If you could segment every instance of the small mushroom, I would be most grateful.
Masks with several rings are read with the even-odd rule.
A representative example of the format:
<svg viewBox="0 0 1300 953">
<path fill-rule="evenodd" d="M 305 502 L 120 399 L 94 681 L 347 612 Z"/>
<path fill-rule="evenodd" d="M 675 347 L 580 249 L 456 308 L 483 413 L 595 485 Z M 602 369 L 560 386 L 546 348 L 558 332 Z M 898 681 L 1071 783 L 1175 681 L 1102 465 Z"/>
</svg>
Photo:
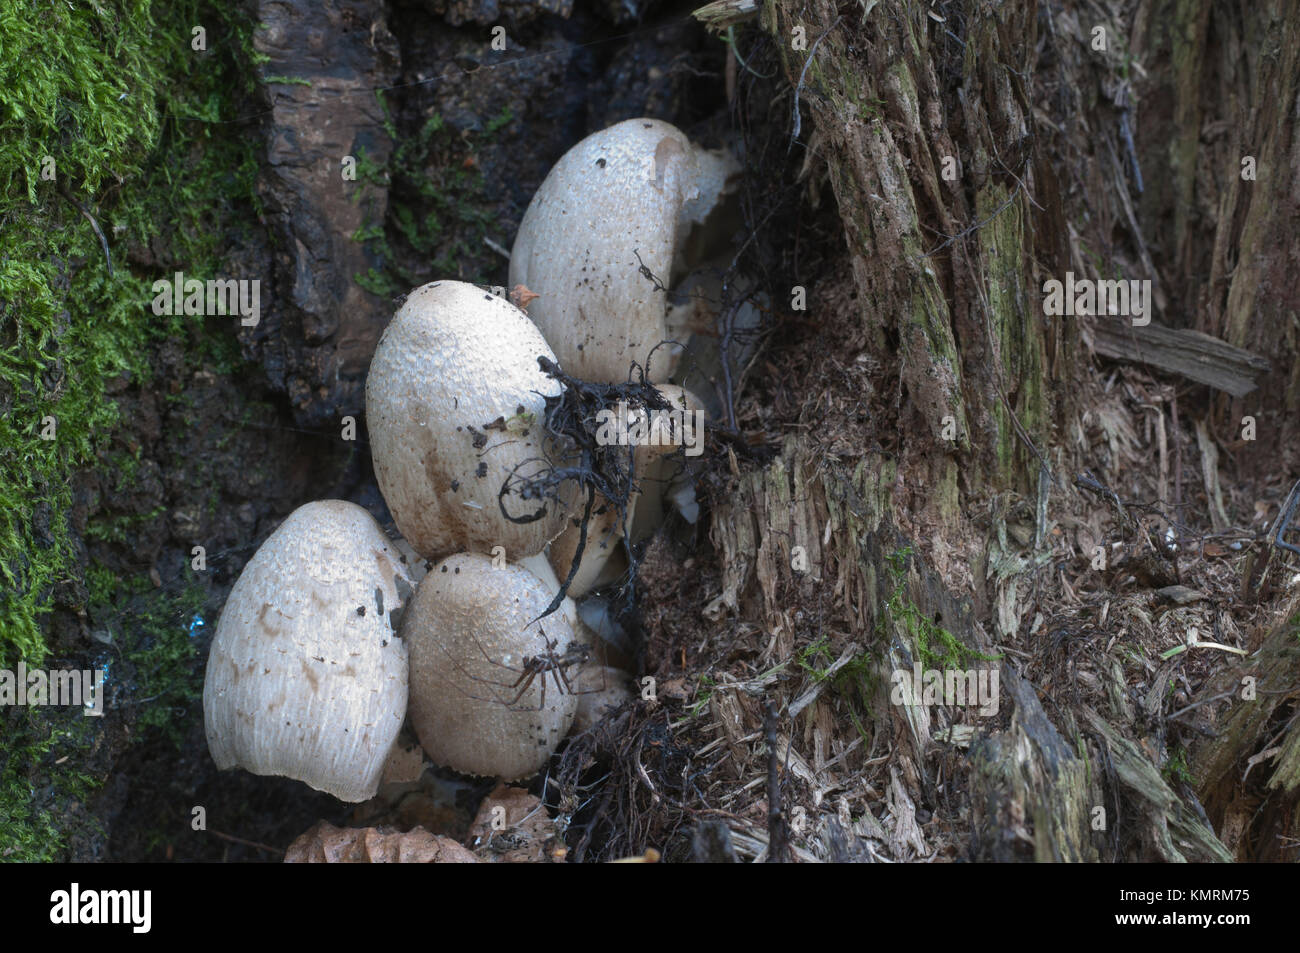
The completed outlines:
<svg viewBox="0 0 1300 953">
<path fill-rule="evenodd" d="M 649 537 L 663 524 L 669 502 L 690 524 L 696 521 L 698 510 L 695 502 L 693 481 L 686 465 L 688 459 L 702 454 L 705 435 L 703 424 L 707 417 L 704 405 L 693 393 L 675 385 L 663 384 L 656 388 L 669 403 L 677 417 L 667 418 L 681 424 L 682 430 L 670 435 L 675 442 L 638 446 L 633 454 L 638 489 L 630 516 L 630 539 L 639 542 Z"/>
<path fill-rule="evenodd" d="M 695 522 L 693 486 L 685 469 L 683 453 L 701 450 L 704 433 L 699 424 L 703 419 L 704 405 L 695 395 L 673 384 L 658 384 L 657 389 L 678 416 L 662 418 L 673 423 L 673 432 L 651 428 L 649 424 L 657 412 L 639 408 L 628 413 L 628 431 L 644 427 L 647 434 L 668 442 L 637 444 L 632 452 L 633 480 L 637 487 L 628 503 L 626 527 L 619 527 L 617 509 L 604 498 L 598 498 L 587 527 L 587 537 L 578 570 L 567 591 L 575 600 L 600 587 L 614 582 L 627 568 L 622 540 L 626 529 L 634 543 L 651 536 L 664 521 L 667 499 L 691 522 Z M 558 579 L 567 578 L 581 533 L 580 515 L 570 515 L 569 524 L 550 545 L 547 556 Z M 676 452 L 681 445 L 688 447 L 681 455 Z M 689 432 L 676 429 L 679 421 Z"/>
<path fill-rule="evenodd" d="M 309 503 L 294 511 L 264 542 L 239 576 L 222 611 L 209 654 L 203 695 L 206 737 L 211 754 L 219 769 L 242 767 L 255 774 L 291 777 L 345 801 L 360 802 L 376 794 L 385 762 L 406 713 L 408 654 L 384 610 L 402 606 L 401 590 L 410 591 L 410 579 L 392 543 L 365 509 L 349 502 L 332 500 Z"/>
<path fill-rule="evenodd" d="M 680 282 L 668 297 L 669 305 L 666 320 L 669 339 L 682 342 L 689 357 L 680 362 L 671 380 L 703 398 L 708 414 L 716 419 L 722 416 L 723 404 L 720 384 L 725 381 L 721 306 L 725 296 L 734 304 L 725 315 L 730 333 L 726 358 L 733 372 L 733 380 L 738 379 L 738 371 L 749 363 L 757 349 L 763 309 L 770 309 L 770 300 L 751 278 L 729 269 L 734 251 L 703 265 Z M 724 292 L 724 274 L 727 278 Z"/>
<path fill-rule="evenodd" d="M 575 735 L 588 730 L 600 721 L 609 712 L 632 700 L 635 696 L 632 690 L 630 677 L 622 669 L 612 666 L 597 666 L 593 665 L 583 670 L 577 682 L 578 707 L 571 731 Z"/>
<path fill-rule="evenodd" d="M 580 598 L 593 590 L 617 581 L 627 569 L 627 561 L 623 546 L 624 530 L 616 507 L 602 496 L 597 494 L 587 529 L 587 534 L 578 570 L 570 582 L 567 594 L 574 599 Z M 567 527 L 548 547 L 549 564 L 557 578 L 562 580 L 568 577 L 581 535 L 581 514 L 571 516 Z"/>
<path fill-rule="evenodd" d="M 576 643 L 572 626 L 563 610 L 537 620 L 552 599 L 552 587 L 528 570 L 512 564 L 494 568 L 491 558 L 477 554 L 456 554 L 439 563 L 424 579 L 403 618 L 402 633 L 411 651 L 410 718 L 422 745 L 432 761 L 464 773 L 513 780 L 533 775 L 545 764 L 571 726 L 578 704 L 568 682 L 587 655 Z"/>
<path fill-rule="evenodd" d="M 584 380 L 617 383 L 628 379 L 632 361 L 646 367 L 651 381 L 667 381 L 678 362 L 680 349 L 669 344 L 650 354 L 667 337 L 665 285 L 670 285 L 676 260 L 693 227 L 704 223 L 727 189 L 737 166 L 731 156 L 698 148 L 676 127 L 658 120 L 633 118 L 587 137 L 569 150 L 550 171 L 524 214 L 511 254 L 509 284 L 523 284 L 538 295 L 527 313 L 555 349 L 566 372 Z"/>
<path fill-rule="evenodd" d="M 523 482 L 548 471 L 555 450 L 543 437 L 545 398 L 560 394 L 560 384 L 540 371 L 538 358 L 556 359 L 535 325 L 510 303 L 463 281 L 440 281 L 413 290 L 386 329 L 376 349 L 367 381 L 367 415 L 374 468 L 379 487 L 401 534 L 421 555 L 435 560 L 460 550 L 487 552 L 502 545 L 512 559 L 538 553 L 563 529 L 566 513 L 564 501 L 523 497 Z"/>
</svg>

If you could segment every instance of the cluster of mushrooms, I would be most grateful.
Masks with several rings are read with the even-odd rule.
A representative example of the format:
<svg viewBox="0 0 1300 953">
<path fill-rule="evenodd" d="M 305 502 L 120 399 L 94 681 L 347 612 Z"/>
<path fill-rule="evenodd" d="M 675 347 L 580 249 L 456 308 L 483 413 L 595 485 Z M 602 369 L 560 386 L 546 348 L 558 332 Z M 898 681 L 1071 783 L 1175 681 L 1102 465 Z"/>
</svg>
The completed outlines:
<svg viewBox="0 0 1300 953">
<path fill-rule="evenodd" d="M 391 539 L 364 508 L 342 500 L 311 502 L 294 511 L 259 548 L 232 588 L 212 641 L 204 688 L 205 735 L 217 767 L 290 777 L 351 803 L 373 798 L 406 716 L 430 761 L 462 773 L 516 780 L 539 772 L 568 733 L 629 693 L 624 675 L 582 620 L 573 601 L 619 575 L 623 538 L 649 535 L 670 494 L 666 447 L 635 448 L 636 497 L 627 507 L 598 506 L 587 523 L 584 549 L 560 609 L 544 615 L 573 567 L 584 493 L 528 499 L 526 477 L 563 464 L 566 449 L 543 427 L 547 398 L 559 396 L 562 383 L 542 370 L 541 357 L 581 380 L 618 384 L 662 342 L 690 337 L 690 308 L 670 308 L 654 276 L 682 274 L 688 242 L 734 182 L 735 159 L 697 147 L 667 122 L 635 118 L 590 136 L 568 151 L 548 175 L 523 217 L 511 257 L 508 278 L 528 312 L 472 283 L 435 281 L 408 294 L 377 345 L 367 380 L 366 409 L 375 475 L 401 538 Z M 660 347 L 646 377 L 673 406 L 693 411 L 702 405 L 688 391 L 670 384 L 682 349 Z"/>
</svg>

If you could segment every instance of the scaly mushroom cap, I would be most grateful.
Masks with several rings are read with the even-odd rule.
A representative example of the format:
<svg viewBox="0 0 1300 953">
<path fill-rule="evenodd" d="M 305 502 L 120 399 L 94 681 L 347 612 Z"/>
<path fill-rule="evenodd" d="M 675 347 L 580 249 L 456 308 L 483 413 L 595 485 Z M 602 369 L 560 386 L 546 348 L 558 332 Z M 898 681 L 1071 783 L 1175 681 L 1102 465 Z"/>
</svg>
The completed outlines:
<svg viewBox="0 0 1300 953">
<path fill-rule="evenodd" d="M 411 652 L 410 718 L 423 747 L 434 762 L 464 773 L 514 780 L 534 774 L 544 765 L 569 730 L 577 708 L 577 698 L 557 680 L 555 669 L 537 672 L 528 685 L 529 658 L 562 660 L 575 635 L 563 610 L 533 623 L 553 598 L 550 587 L 527 569 L 509 564 L 496 569 L 488 556 L 459 553 L 446 559 L 428 574 L 404 614 L 401 632 Z M 579 667 L 575 663 L 561 669 L 570 680 Z"/>
<path fill-rule="evenodd" d="M 650 359 L 649 378 L 657 382 L 670 378 L 681 350 L 670 344 L 651 352 L 666 336 L 666 297 L 640 270 L 643 265 L 660 281 L 670 283 L 676 252 L 692 226 L 703 222 L 724 191 L 735 160 L 694 146 L 676 127 L 658 120 L 634 118 L 593 134 L 572 147 L 549 173 L 525 212 L 511 255 L 509 285 L 522 284 L 539 295 L 527 312 L 556 350 L 565 372 L 584 380 L 615 383 L 627 380 L 633 360 L 643 367 Z"/>
<path fill-rule="evenodd" d="M 210 650 L 204 686 L 205 729 L 211 754 L 220 770 L 238 766 L 257 774 L 287 776 L 352 803 L 374 796 L 387 756 L 405 716 L 407 697 L 407 651 L 392 627 L 391 615 L 413 588 L 397 551 L 368 512 L 353 503 L 333 500 L 309 503 L 294 511 L 267 539 L 242 571 L 224 606 Z"/>
<path fill-rule="evenodd" d="M 564 525 L 564 507 L 553 500 L 520 499 L 519 482 L 549 469 L 542 433 L 546 397 L 560 394 L 560 384 L 540 371 L 538 357 L 556 358 L 535 325 L 513 305 L 465 282 L 441 281 L 422 286 L 410 294 L 385 331 L 374 353 L 367 384 L 367 414 L 375 476 L 399 531 L 418 553 L 435 560 L 460 550 L 486 552 L 503 545 L 510 561 L 539 553 Z M 498 496 L 508 480 L 511 486 L 504 503 L 513 518 L 529 517 L 544 509 L 542 518 L 516 524 L 502 515 Z"/>
</svg>

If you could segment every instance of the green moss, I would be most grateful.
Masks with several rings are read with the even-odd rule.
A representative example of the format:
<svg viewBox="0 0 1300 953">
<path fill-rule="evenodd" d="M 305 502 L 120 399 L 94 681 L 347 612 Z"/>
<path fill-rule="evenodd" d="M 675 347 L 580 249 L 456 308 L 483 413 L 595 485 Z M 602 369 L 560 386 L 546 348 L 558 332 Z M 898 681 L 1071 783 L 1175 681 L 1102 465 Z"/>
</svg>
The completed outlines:
<svg viewBox="0 0 1300 953">
<path fill-rule="evenodd" d="M 253 86 L 248 64 L 253 24 L 210 0 L 184 0 L 158 7 L 149 0 L 101 0 L 88 5 L 16 0 L 0 8 L 0 269 L 0 667 L 41 666 L 48 654 L 42 631 L 57 587 L 85 575 L 89 617 L 109 619 L 122 670 L 136 673 L 125 692 L 132 726 L 177 726 L 176 712 L 196 696 L 196 663 L 184 618 L 201 600 L 192 588 L 170 596 L 152 588 L 144 576 L 124 580 L 103 566 L 81 567 L 68 526 L 74 473 L 98 463 L 125 490 L 137 485 L 137 455 L 108 452 L 120 415 L 104 384 L 121 376 L 142 389 L 165 390 L 153 377 L 151 358 L 163 341 L 180 341 L 189 364 L 231 373 L 240 362 L 230 321 L 153 315 L 151 283 L 176 268 L 193 275 L 218 276 L 239 223 L 254 220 L 261 211 L 255 188 L 257 165 L 254 126 L 237 121 L 236 100 Z M 0 858 L 44 861 L 61 855 L 76 823 L 64 808 L 90 794 L 97 782 L 80 771 L 101 721 L 55 709 L 23 710 L 0 726 Z M 109 516 L 93 523 L 87 538 L 128 544 L 134 524 L 159 516 L 157 511 L 138 517 Z M 148 248 L 158 268 L 127 267 L 131 247 Z M 94 217 L 114 257 L 111 271 L 98 237 L 74 201 Z M 208 30 L 209 50 L 192 50 L 190 29 L 199 23 Z M 42 439 L 45 417 L 55 420 L 54 440 Z"/>
<path fill-rule="evenodd" d="M 506 105 L 499 114 L 486 122 L 484 128 L 484 136 L 488 138 L 492 137 L 501 129 L 514 120 L 514 116 L 512 110 Z"/>
<path fill-rule="evenodd" d="M 463 262 L 481 257 L 494 218 L 484 207 L 490 205 L 485 180 L 475 161 L 475 147 L 488 141 L 514 118 L 508 107 L 484 124 L 483 130 L 462 135 L 445 126 L 440 116 L 432 115 L 415 135 L 403 136 L 389 117 L 385 126 L 395 146 L 388 164 L 380 166 L 364 155 L 358 156 L 358 180 L 387 185 L 390 191 L 386 222 L 370 221 L 352 236 L 366 245 L 368 253 L 384 265 L 353 276 L 360 286 L 373 294 L 390 298 L 436 278 L 453 275 L 482 284 L 488 283 L 488 275 L 463 275 Z M 403 267 L 395 250 L 406 252 L 402 257 L 422 262 L 418 269 Z"/>
<path fill-rule="evenodd" d="M 136 730 L 158 729 L 179 747 L 185 735 L 185 717 L 202 690 L 202 670 L 194 636 L 198 630 L 195 618 L 200 618 L 206 597 L 202 587 L 192 580 L 178 590 L 147 588 L 147 580 L 136 579 L 137 597 L 118 618 L 117 626 L 123 633 L 123 655 L 135 668 L 133 696 L 140 709 Z"/>
<path fill-rule="evenodd" d="M 153 520 L 165 512 L 166 507 L 161 504 L 146 513 L 114 516 L 97 519 L 88 525 L 85 535 L 85 539 L 115 543 L 121 545 L 129 545 L 133 532 L 144 524 Z"/>
<path fill-rule="evenodd" d="M 0 665 L 23 658 L 38 665 L 46 653 L 40 623 L 50 609 L 54 588 L 78 572 L 67 527 L 72 472 L 91 464 L 119 422 L 116 407 L 104 394 L 104 382 L 123 373 L 147 386 L 151 345 L 167 337 L 194 338 L 193 317 L 155 317 L 150 308 L 152 275 L 135 275 L 123 262 L 128 245 L 163 247 L 190 273 L 217 269 L 235 219 L 257 213 L 254 183 L 256 160 L 244 128 L 213 124 L 232 117 L 230 101 L 240 82 L 239 56 L 248 49 L 251 25 L 199 0 L 176 3 L 157 13 L 147 0 L 119 0 L 85 6 L 31 2 L 9 3 L 0 18 L 0 175 L 5 197 L 0 203 Z M 64 195 L 64 190 L 94 216 L 116 259 L 112 274 L 91 225 Z M 199 22 L 221 40 L 204 53 L 190 49 L 190 27 Z M 228 364 L 231 341 L 202 348 Z M 43 419 L 55 418 L 55 439 L 42 439 Z"/>
<path fill-rule="evenodd" d="M 383 298 L 394 298 L 409 288 L 409 282 L 405 285 L 401 283 L 386 271 L 381 271 L 372 267 L 365 272 L 354 275 L 354 279 L 359 286 L 370 293 Z"/>
<path fill-rule="evenodd" d="M 795 654 L 796 665 L 818 682 L 830 679 L 830 692 L 842 702 L 850 720 L 865 742 L 871 740 L 867 727 L 873 719 L 871 702 L 878 682 L 878 665 L 869 652 L 862 652 L 832 673 L 828 670 L 835 660 L 828 638 L 820 634 L 813 642 Z"/>
<path fill-rule="evenodd" d="M 857 103 L 860 118 L 870 121 L 877 121 L 883 118 L 883 108 L 887 105 L 884 99 L 872 98 Z"/>
<path fill-rule="evenodd" d="M 177 589 L 155 588 L 146 576 L 136 576 L 124 581 L 104 565 L 92 562 L 87 572 L 89 615 L 115 646 L 130 673 L 130 704 L 135 708 L 134 731 L 158 728 L 178 744 L 183 736 L 184 718 L 191 703 L 200 696 L 202 675 L 194 636 L 198 633 L 206 596 L 202 587 L 193 578 Z"/>
<path fill-rule="evenodd" d="M 156 731 L 177 744 L 183 740 L 187 720 L 201 691 L 202 669 L 191 627 L 204 602 L 203 589 L 194 582 L 175 592 L 153 588 L 145 577 L 135 577 L 125 584 L 115 572 L 94 562 L 87 571 L 89 613 L 117 651 L 105 666 L 106 688 L 119 703 L 125 695 L 132 710 L 129 720 L 133 734 Z M 74 833 L 93 833 L 99 825 L 87 812 L 70 810 L 92 796 L 101 783 L 82 769 L 96 749 L 99 720 L 85 717 L 79 709 L 24 708 L 8 721 L 0 757 L 0 859 L 14 861 L 51 861 L 64 859 L 67 841 Z M 113 681 L 128 678 L 125 692 Z"/>
<path fill-rule="evenodd" d="M 698 717 L 702 712 L 706 711 L 711 703 L 712 695 L 717 682 L 707 674 L 699 675 L 699 683 L 696 690 L 696 701 L 689 707 L 689 716 L 693 718 Z"/>
<path fill-rule="evenodd" d="M 829 640 L 825 635 L 819 635 L 814 641 L 796 653 L 796 664 L 799 668 L 818 682 L 823 681 L 830 676 L 829 667 L 834 660 L 831 652 Z"/>
<path fill-rule="evenodd" d="M 1163 775 L 1166 781 L 1172 784 L 1180 782 L 1195 787 L 1194 780 L 1187 762 L 1186 750 L 1179 745 L 1170 754 L 1162 770 Z"/>
<path fill-rule="evenodd" d="M 960 642 L 951 632 L 937 623 L 906 597 L 906 564 L 912 553 L 911 547 L 904 547 L 887 556 L 887 568 L 893 588 L 881 620 L 882 625 L 887 622 L 899 628 L 909 636 L 917 659 L 925 670 L 966 670 L 974 661 L 994 661 L 1002 659 L 1002 655 L 984 655 Z"/>
<path fill-rule="evenodd" d="M 80 710 L 62 710 L 48 716 L 47 709 L 21 709 L 8 723 L 4 749 L 0 757 L 0 860 L 8 862 L 46 862 L 60 860 L 68 836 L 70 808 L 87 797 L 97 785 L 78 767 L 93 744 L 95 719 L 85 717 Z M 94 820 L 76 821 L 78 828 L 97 828 Z"/>
</svg>

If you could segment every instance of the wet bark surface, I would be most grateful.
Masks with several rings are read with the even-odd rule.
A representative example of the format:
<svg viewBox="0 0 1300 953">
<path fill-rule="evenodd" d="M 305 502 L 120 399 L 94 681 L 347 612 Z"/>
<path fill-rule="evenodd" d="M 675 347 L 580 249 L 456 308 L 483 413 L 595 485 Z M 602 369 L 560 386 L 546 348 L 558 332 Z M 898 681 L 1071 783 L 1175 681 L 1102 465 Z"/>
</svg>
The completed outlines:
<svg viewBox="0 0 1300 953">
<path fill-rule="evenodd" d="M 506 260 L 483 240 L 508 248 L 525 208 L 550 167 L 568 147 L 588 133 L 639 115 L 670 119 L 693 133 L 720 108 L 720 83 L 708 81 L 721 56 L 696 23 L 682 15 L 652 17 L 628 36 L 629 11 L 563 4 L 387 4 L 357 1 L 341 3 L 264 3 L 256 11 L 268 29 L 257 34 L 257 49 L 269 58 L 257 68 L 266 105 L 262 182 L 277 251 L 271 307 L 260 325 L 244 334 L 248 354 L 263 365 L 272 388 L 287 393 L 299 426 L 333 428 L 343 415 L 363 416 L 364 378 L 375 345 L 394 308 L 390 298 L 365 290 L 355 279 L 369 270 L 394 264 L 357 236 L 366 227 L 383 227 L 391 197 L 435 230 L 430 245 L 386 249 L 419 280 L 451 277 L 503 285 Z M 410 167 L 390 173 L 394 135 L 412 140 L 433 120 L 438 136 Z M 344 168 L 345 156 L 360 164 L 354 180 Z"/>
<path fill-rule="evenodd" d="M 269 107 L 262 183 L 278 249 L 272 296 L 277 305 L 248 337 L 273 386 L 287 392 L 299 423 L 317 428 L 333 424 L 343 415 L 360 415 L 364 409 L 364 378 L 371 354 L 390 315 L 386 302 L 358 286 L 353 277 L 375 264 L 353 237 L 369 218 L 382 220 L 387 204 L 386 188 L 356 177 L 349 179 L 343 165 L 348 158 L 384 166 L 391 154 L 393 145 L 385 130 L 378 91 L 391 86 L 398 70 L 398 43 L 387 27 L 385 5 L 379 2 L 283 3 L 259 3 L 256 16 L 267 28 L 256 33 L 256 49 L 268 58 L 259 67 L 261 89 Z"/>
</svg>

